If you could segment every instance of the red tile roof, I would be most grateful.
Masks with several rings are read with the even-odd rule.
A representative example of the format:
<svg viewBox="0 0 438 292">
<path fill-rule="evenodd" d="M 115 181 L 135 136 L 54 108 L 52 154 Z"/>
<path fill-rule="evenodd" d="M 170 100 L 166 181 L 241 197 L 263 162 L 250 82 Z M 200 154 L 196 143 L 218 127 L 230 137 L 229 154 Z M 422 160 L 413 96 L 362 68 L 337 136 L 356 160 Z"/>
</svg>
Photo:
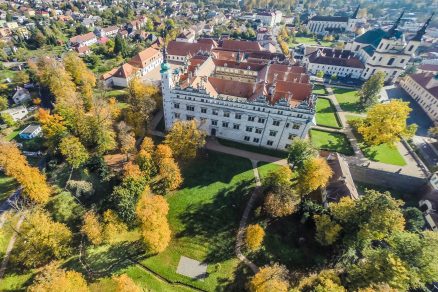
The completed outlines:
<svg viewBox="0 0 438 292">
<path fill-rule="evenodd" d="M 95 35 L 93 32 L 90 32 L 85 34 L 75 36 L 71 38 L 70 37 L 70 42 L 73 43 L 82 43 L 90 40 L 97 37 Z"/>
<path fill-rule="evenodd" d="M 160 52 L 160 51 L 154 48 L 150 47 L 140 52 L 131 59 L 128 63 L 129 63 L 134 66 L 139 68 L 143 68 L 147 66 L 150 59 L 154 57 L 159 57 L 161 53 Z"/>
<path fill-rule="evenodd" d="M 221 47 L 221 48 L 225 50 L 238 51 L 252 52 L 255 51 L 263 51 L 263 49 L 258 42 L 252 41 L 229 40 L 223 40 Z"/>
<path fill-rule="evenodd" d="M 167 52 L 169 55 L 186 56 L 192 56 L 199 52 L 200 51 L 204 51 L 209 52 L 213 49 L 213 45 L 209 43 L 190 43 L 184 42 L 170 41 L 167 47 Z"/>
</svg>

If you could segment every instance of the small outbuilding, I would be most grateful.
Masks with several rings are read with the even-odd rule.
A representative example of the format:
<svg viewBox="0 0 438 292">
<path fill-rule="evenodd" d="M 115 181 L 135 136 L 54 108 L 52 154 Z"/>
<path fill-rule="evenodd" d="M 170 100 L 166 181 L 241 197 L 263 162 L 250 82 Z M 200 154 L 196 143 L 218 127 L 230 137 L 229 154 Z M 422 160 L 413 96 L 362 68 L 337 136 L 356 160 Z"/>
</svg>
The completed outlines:
<svg viewBox="0 0 438 292">
<path fill-rule="evenodd" d="M 23 130 L 19 133 L 19 137 L 23 139 L 29 140 L 34 138 L 38 136 L 41 132 L 41 126 L 36 124 L 30 124 Z"/>
</svg>

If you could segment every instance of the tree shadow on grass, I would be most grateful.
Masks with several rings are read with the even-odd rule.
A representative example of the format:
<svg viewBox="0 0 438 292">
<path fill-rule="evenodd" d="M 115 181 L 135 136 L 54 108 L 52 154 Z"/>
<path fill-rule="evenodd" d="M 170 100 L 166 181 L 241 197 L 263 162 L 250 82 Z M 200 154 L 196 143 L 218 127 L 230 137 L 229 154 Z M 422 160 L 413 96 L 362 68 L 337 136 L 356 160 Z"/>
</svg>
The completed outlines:
<svg viewBox="0 0 438 292">
<path fill-rule="evenodd" d="M 244 263 L 240 262 L 235 270 L 232 278 L 217 278 L 218 283 L 218 287 L 216 287 L 216 291 L 233 291 L 231 292 L 238 291 L 246 291 L 246 284 L 248 283 L 250 276 L 251 278 L 254 274 L 250 268 L 246 265 Z"/>
<path fill-rule="evenodd" d="M 221 262 L 234 257 L 234 247 L 238 225 L 246 203 L 253 186 L 253 180 L 245 180 L 234 187 L 222 189 L 215 197 L 213 201 L 202 204 L 193 204 L 188 206 L 185 211 L 179 218 L 185 227 L 184 230 L 176 234 L 177 238 L 185 237 L 194 238 L 199 242 L 208 246 L 208 253 L 204 261 L 205 263 L 210 264 Z"/>
<path fill-rule="evenodd" d="M 141 241 L 136 241 L 134 242 L 122 242 L 114 244 L 110 246 L 105 246 L 99 247 L 93 250 L 87 250 L 87 254 L 83 257 L 82 261 L 87 267 L 86 269 L 79 259 L 79 257 L 75 257 L 68 261 L 62 267 L 80 272 L 90 280 L 102 277 L 110 276 L 114 273 L 133 264 L 131 260 L 140 261 L 148 256 Z"/>
<path fill-rule="evenodd" d="M 325 149 L 334 151 L 347 155 L 351 155 L 355 154 L 349 142 L 344 134 L 335 133 L 331 133 L 331 139 L 326 142 L 327 143 L 322 143 L 320 146 L 321 149 Z"/>
<path fill-rule="evenodd" d="M 211 151 L 203 151 L 198 155 L 197 159 L 189 163 L 182 165 L 182 170 L 184 181 L 182 188 L 187 188 L 208 186 L 209 185 L 216 182 L 230 183 L 234 176 L 235 176 L 252 169 L 251 162 L 247 159 Z"/>
</svg>

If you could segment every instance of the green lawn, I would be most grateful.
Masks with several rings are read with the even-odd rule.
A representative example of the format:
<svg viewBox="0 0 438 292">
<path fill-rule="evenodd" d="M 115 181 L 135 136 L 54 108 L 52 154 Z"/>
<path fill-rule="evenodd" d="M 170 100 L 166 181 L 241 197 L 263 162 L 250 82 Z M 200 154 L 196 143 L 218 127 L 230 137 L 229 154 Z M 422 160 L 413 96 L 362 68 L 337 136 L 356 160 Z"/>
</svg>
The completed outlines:
<svg viewBox="0 0 438 292">
<path fill-rule="evenodd" d="M 353 89 L 349 89 L 341 88 L 334 87 L 333 90 L 334 93 L 338 102 L 343 110 L 347 112 L 351 112 L 358 113 L 363 112 L 363 110 L 360 104 L 358 95 L 356 97 L 357 90 Z"/>
<path fill-rule="evenodd" d="M 6 199 L 13 193 L 17 186 L 17 182 L 12 178 L 6 176 L 2 173 L 0 173 L 0 202 L 1 202 Z"/>
<path fill-rule="evenodd" d="M 342 126 L 338 119 L 336 115 L 336 110 L 329 99 L 325 98 L 318 98 L 316 105 L 316 121 L 317 125 L 322 126 L 324 126 L 334 128 L 342 128 Z"/>
<path fill-rule="evenodd" d="M 256 146 L 241 143 L 233 141 L 220 138 L 217 138 L 218 142 L 222 145 L 239 149 L 252 152 L 268 155 L 280 158 L 286 158 L 288 154 L 284 151 L 272 149 Z"/>
<path fill-rule="evenodd" d="M 345 134 L 341 133 L 332 132 L 319 130 L 315 129 L 311 129 L 310 134 L 311 139 L 312 143 L 315 147 L 319 149 L 333 151 L 338 152 L 342 154 L 349 155 L 353 155 L 354 152 Z"/>
<path fill-rule="evenodd" d="M 261 181 L 262 180 L 266 177 L 269 172 L 274 171 L 280 168 L 281 166 L 277 164 L 272 163 L 260 162 L 258 164 L 258 170 Z"/>
<path fill-rule="evenodd" d="M 392 147 L 387 144 L 383 144 L 376 146 L 368 146 L 363 142 L 359 144 L 359 148 L 360 147 L 364 155 L 369 159 L 373 161 L 389 164 L 395 165 L 402 166 L 406 165 L 406 163 L 402 156 L 396 147 Z"/>
<path fill-rule="evenodd" d="M 326 86 L 320 85 L 315 85 L 313 88 L 312 92 L 315 94 L 319 95 L 323 95 L 327 94 L 325 87 Z"/>
<path fill-rule="evenodd" d="M 239 221 L 254 182 L 250 161 L 241 158 L 213 152 L 207 152 L 207 155 L 187 166 L 183 169 L 184 184 L 181 190 L 167 196 L 170 209 L 168 216 L 172 231 L 172 240 L 166 251 L 143 260 L 142 263 L 150 269 L 171 281 L 179 281 L 208 291 L 225 290 L 234 283 L 235 275 L 239 263 L 234 253 L 235 237 Z M 177 266 L 182 255 L 208 264 L 208 276 L 204 281 L 194 280 L 176 273 Z"/>
<path fill-rule="evenodd" d="M 289 44 L 290 47 L 294 47 L 300 44 L 313 45 L 318 45 L 318 41 L 315 39 L 311 37 L 295 37 L 295 41 L 293 44 L 292 40 Z M 323 41 L 321 39 L 320 44 L 322 46 L 330 47 L 335 43 L 331 42 Z"/>
</svg>

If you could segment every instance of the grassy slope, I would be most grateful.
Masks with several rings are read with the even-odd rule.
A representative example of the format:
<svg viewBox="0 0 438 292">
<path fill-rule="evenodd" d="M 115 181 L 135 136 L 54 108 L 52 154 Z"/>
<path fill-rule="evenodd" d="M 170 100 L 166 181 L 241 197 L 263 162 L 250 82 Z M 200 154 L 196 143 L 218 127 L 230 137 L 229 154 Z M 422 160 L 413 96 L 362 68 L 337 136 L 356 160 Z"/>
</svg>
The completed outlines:
<svg viewBox="0 0 438 292">
<path fill-rule="evenodd" d="M 208 158 L 204 157 L 188 167 L 184 172 L 185 182 L 183 188 L 167 197 L 170 206 L 169 219 L 172 231 L 172 241 L 166 251 L 158 255 L 148 258 L 141 263 L 169 280 L 184 282 L 207 290 L 213 291 L 232 283 L 234 279 L 234 274 L 239 261 L 234 257 L 234 249 L 236 229 L 249 192 L 253 184 L 253 175 L 249 160 L 208 151 Z M 182 255 L 208 263 L 208 277 L 203 281 L 197 281 L 177 274 L 176 269 Z"/>
<path fill-rule="evenodd" d="M 347 138 L 344 134 L 318 130 L 312 129 L 310 132 L 311 140 L 314 146 L 319 149 L 329 150 L 338 152 L 347 155 L 353 155 L 353 150 Z"/>
<path fill-rule="evenodd" d="M 329 99 L 324 98 L 320 98 L 317 100 L 316 107 L 316 121 L 317 125 L 322 126 L 326 126 L 336 128 L 341 128 L 341 126 L 335 114 L 336 110 Z"/>
</svg>

